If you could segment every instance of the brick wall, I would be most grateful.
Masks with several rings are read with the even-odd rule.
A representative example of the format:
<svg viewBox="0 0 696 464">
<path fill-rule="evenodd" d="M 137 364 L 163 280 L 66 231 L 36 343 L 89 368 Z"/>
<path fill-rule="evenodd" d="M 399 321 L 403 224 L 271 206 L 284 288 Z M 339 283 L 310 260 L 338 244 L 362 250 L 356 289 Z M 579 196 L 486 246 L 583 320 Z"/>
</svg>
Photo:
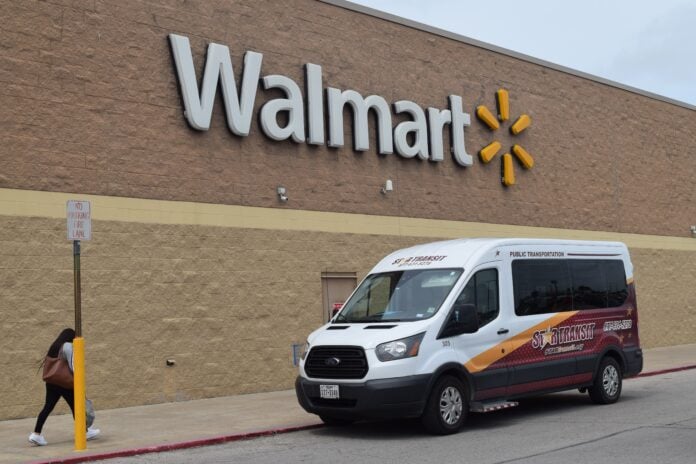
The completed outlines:
<svg viewBox="0 0 696 464">
<path fill-rule="evenodd" d="M 578 229 L 685 236 L 696 214 L 692 190 L 696 121 L 694 111 L 341 8 L 310 0 L 209 2 L 129 1 L 97 1 L 68 3 L 3 1 L 3 51 L 0 58 L 1 150 L 0 187 L 188 201 L 459 220 Z M 518 141 L 536 157 L 536 167 L 528 172 L 517 166 L 518 185 L 506 190 L 500 183 L 500 161 L 461 169 L 449 157 L 441 163 L 377 155 L 373 133 L 370 151 L 357 155 L 349 145 L 339 150 L 271 140 L 263 135 L 254 117 L 250 137 L 240 138 L 227 131 L 219 95 L 209 132 L 195 132 L 185 122 L 167 38 L 171 32 L 190 36 L 196 65 L 200 73 L 207 44 L 212 41 L 229 45 L 239 75 L 243 53 L 250 49 L 264 54 L 262 74 L 286 74 L 303 87 L 303 65 L 309 61 L 323 66 L 324 85 L 384 96 L 388 102 L 409 98 L 423 107 L 445 108 L 448 94 L 461 95 L 469 114 L 481 103 L 493 108 L 498 87 L 509 89 L 512 118 L 526 111 L 533 119 L 532 127 L 516 138 L 502 129 L 492 133 L 474 118 L 466 140 L 470 154 L 497 138 L 507 147 Z M 288 189 L 291 203 L 279 204 L 274 191 L 280 183 Z M 395 192 L 385 198 L 378 191 L 387 178 L 394 180 Z M 257 107 L 277 94 L 258 91 Z M 350 140 L 350 124 L 346 123 L 346 137 Z"/>
</svg>

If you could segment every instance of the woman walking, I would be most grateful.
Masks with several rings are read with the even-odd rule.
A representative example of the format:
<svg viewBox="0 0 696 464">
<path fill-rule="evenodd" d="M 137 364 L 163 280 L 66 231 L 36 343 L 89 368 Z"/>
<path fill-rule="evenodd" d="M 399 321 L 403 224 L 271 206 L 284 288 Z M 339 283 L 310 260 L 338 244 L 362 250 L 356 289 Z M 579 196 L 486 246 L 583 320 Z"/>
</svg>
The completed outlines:
<svg viewBox="0 0 696 464">
<path fill-rule="evenodd" d="M 44 424 L 49 415 L 52 411 L 61 397 L 65 399 L 71 410 L 74 418 L 74 393 L 73 389 L 46 382 L 45 385 L 46 391 L 45 404 L 38 416 L 34 430 L 29 436 L 29 442 L 38 446 L 44 446 L 48 444 L 41 432 Z M 67 362 L 71 372 L 73 371 L 73 341 L 75 337 L 75 330 L 67 328 L 62 331 L 51 345 L 46 356 L 53 358 L 61 358 Z M 89 440 L 96 438 L 99 434 L 101 430 L 91 427 L 87 429 L 86 438 Z"/>
</svg>

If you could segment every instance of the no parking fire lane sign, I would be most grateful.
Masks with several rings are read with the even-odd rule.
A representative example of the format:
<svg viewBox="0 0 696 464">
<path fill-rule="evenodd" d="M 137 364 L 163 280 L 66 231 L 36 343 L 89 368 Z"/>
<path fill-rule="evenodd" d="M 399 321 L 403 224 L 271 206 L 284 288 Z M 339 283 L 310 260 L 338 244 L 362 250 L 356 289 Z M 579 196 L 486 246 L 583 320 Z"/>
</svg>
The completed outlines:
<svg viewBox="0 0 696 464">
<path fill-rule="evenodd" d="M 88 201 L 69 200 L 67 203 L 67 232 L 68 240 L 91 240 L 91 215 L 90 202 Z"/>
</svg>

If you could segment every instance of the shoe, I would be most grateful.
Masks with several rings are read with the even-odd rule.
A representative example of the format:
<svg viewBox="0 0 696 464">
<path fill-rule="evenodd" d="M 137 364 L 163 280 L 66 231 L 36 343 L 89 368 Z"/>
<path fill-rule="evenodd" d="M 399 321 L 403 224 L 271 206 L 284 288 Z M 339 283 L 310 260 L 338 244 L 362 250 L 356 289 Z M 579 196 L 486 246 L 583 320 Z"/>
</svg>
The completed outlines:
<svg viewBox="0 0 696 464">
<path fill-rule="evenodd" d="M 86 439 L 88 440 L 92 440 L 98 437 L 100 433 L 100 429 L 97 429 L 91 427 L 87 429 L 86 435 Z"/>
<path fill-rule="evenodd" d="M 29 442 L 35 445 L 40 446 L 45 446 L 48 444 L 44 437 L 40 434 L 35 433 L 31 433 L 28 438 Z"/>
</svg>

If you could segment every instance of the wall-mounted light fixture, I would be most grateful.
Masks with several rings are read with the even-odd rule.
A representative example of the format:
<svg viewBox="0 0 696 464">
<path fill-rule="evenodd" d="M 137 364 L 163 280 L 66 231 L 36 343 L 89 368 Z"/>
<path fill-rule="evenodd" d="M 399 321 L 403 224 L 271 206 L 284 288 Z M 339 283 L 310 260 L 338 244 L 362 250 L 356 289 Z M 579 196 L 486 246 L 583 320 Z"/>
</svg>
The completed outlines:
<svg viewBox="0 0 696 464">
<path fill-rule="evenodd" d="M 384 185 L 381 189 L 381 193 L 383 194 L 387 194 L 389 192 L 393 191 L 393 184 L 392 180 L 388 179 L 387 179 Z"/>
<path fill-rule="evenodd" d="M 691 225 L 690 228 L 690 232 L 691 230 L 692 237 L 696 238 L 696 225 Z"/>
<path fill-rule="evenodd" d="M 278 186 L 277 189 L 277 193 L 279 201 L 283 202 L 287 202 L 289 198 L 288 197 L 286 188 L 283 186 Z"/>
</svg>

